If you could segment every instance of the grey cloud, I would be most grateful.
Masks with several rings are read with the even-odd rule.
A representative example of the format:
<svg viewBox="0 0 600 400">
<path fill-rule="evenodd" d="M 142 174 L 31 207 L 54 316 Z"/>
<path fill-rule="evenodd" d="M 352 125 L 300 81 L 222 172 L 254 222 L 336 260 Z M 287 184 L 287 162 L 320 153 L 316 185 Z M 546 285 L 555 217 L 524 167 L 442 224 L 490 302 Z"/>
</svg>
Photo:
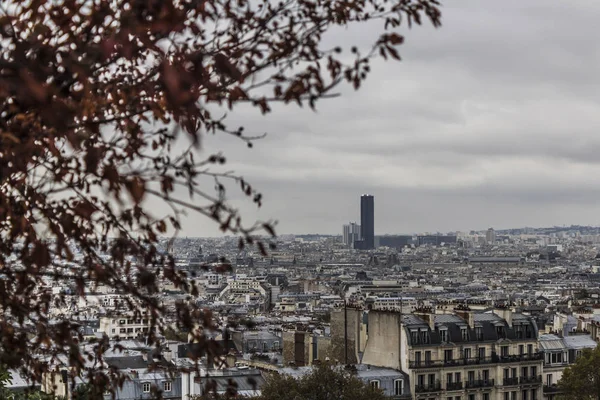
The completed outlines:
<svg viewBox="0 0 600 400">
<path fill-rule="evenodd" d="M 226 167 L 238 171 L 265 193 L 265 206 L 259 211 L 233 191 L 233 201 L 248 218 L 280 219 L 280 232 L 338 232 L 345 221 L 358 218 L 358 196 L 365 191 L 376 195 L 376 230 L 381 233 L 580 223 L 593 225 L 600 210 L 600 112 L 600 79 L 597 75 L 600 65 L 600 46 L 597 42 L 597 21 L 600 16 L 600 2 L 585 0 L 567 2 L 556 0 L 510 0 L 499 2 L 467 0 L 444 2 L 442 28 L 437 30 L 425 26 L 403 31 L 408 39 L 401 49 L 402 62 L 375 62 L 372 74 L 359 92 L 344 87 L 340 98 L 321 102 L 317 113 L 292 106 L 275 106 L 272 115 L 264 116 L 249 107 L 241 107 L 231 114 L 231 122 L 244 125 L 248 133 L 270 133 L 251 150 L 234 138 L 216 135 L 204 138 L 203 153 L 224 150 L 230 162 Z M 376 23 L 367 26 L 332 31 L 326 42 L 365 46 L 379 31 Z M 217 231 L 198 216 L 187 219 L 186 234 L 213 234 Z"/>
</svg>

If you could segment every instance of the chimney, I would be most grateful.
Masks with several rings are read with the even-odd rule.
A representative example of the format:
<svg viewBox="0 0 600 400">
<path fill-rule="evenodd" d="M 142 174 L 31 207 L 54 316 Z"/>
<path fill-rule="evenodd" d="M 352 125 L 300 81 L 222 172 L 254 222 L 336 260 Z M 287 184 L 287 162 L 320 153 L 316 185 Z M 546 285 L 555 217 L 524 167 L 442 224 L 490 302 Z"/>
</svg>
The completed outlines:
<svg viewBox="0 0 600 400">
<path fill-rule="evenodd" d="M 413 314 L 423 319 L 429 326 L 432 331 L 436 330 L 435 329 L 435 312 L 433 308 L 429 307 L 421 307 L 414 310 Z"/>
<path fill-rule="evenodd" d="M 494 313 L 505 320 L 506 320 L 508 326 L 512 328 L 513 324 L 512 325 L 512 320 L 513 312 L 509 305 L 497 305 L 494 310 Z"/>
<path fill-rule="evenodd" d="M 454 308 L 454 313 L 465 321 L 468 325 L 470 329 L 474 329 L 475 322 L 474 319 L 474 312 L 466 305 L 459 305 Z"/>
</svg>

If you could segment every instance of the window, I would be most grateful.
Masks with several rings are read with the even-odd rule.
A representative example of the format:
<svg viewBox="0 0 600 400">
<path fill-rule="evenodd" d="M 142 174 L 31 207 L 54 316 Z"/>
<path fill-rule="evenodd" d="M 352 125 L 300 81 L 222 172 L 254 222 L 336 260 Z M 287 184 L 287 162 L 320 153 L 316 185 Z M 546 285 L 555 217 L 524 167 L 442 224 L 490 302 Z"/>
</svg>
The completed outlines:
<svg viewBox="0 0 600 400">
<path fill-rule="evenodd" d="M 151 384 L 148 382 L 146 382 L 142 384 L 142 392 L 145 393 L 149 393 L 151 390 Z"/>
<path fill-rule="evenodd" d="M 464 358 L 466 359 L 470 359 L 471 357 L 471 348 L 465 348 L 464 351 Z"/>
<path fill-rule="evenodd" d="M 428 382 L 429 386 L 433 387 L 435 384 L 435 374 L 429 374 L 428 377 Z"/>
<path fill-rule="evenodd" d="M 480 359 L 482 360 L 485 359 L 486 355 L 486 351 L 485 347 L 480 347 L 478 350 L 478 354 Z"/>
<path fill-rule="evenodd" d="M 370 380 L 370 385 L 372 389 L 379 389 L 380 385 L 380 381 L 378 380 L 372 380 L 371 382 Z"/>
<path fill-rule="evenodd" d="M 429 351 L 425 351 L 425 361 L 427 364 L 431 363 L 431 351 L 427 350 Z"/>
<path fill-rule="evenodd" d="M 446 376 L 447 383 L 450 384 L 452 383 L 453 374 L 451 373 L 447 373 Z"/>
<path fill-rule="evenodd" d="M 412 344 L 418 344 L 419 334 L 418 336 L 418 331 L 414 330 L 415 331 L 411 331 L 411 338 Z"/>
<path fill-rule="evenodd" d="M 444 361 L 446 361 L 447 362 L 452 360 L 453 358 L 453 353 L 452 349 L 446 349 L 448 350 L 444 350 Z"/>
<path fill-rule="evenodd" d="M 482 400 L 490 400 L 490 396 L 489 393 L 483 393 L 482 398 Z"/>
<path fill-rule="evenodd" d="M 527 347 L 529 356 L 530 355 L 534 354 L 533 353 L 533 346 L 532 344 L 528 344 Z"/>
<path fill-rule="evenodd" d="M 504 332 L 504 327 L 502 326 L 496 326 L 496 331 L 497 335 L 499 338 L 503 338 L 505 337 Z"/>
<path fill-rule="evenodd" d="M 416 351 L 415 354 L 415 365 L 419 366 L 421 363 L 421 353 L 420 351 Z"/>
<path fill-rule="evenodd" d="M 507 368 L 506 367 L 503 371 L 503 377 L 504 379 L 508 379 L 509 377 L 509 369 Z"/>
<path fill-rule="evenodd" d="M 120 319 L 119 324 L 125 324 L 126 322 L 126 320 L 121 320 Z"/>
<path fill-rule="evenodd" d="M 399 396 L 402 395 L 403 391 L 403 381 L 402 379 L 398 379 L 394 381 L 394 394 L 395 396 Z"/>
<path fill-rule="evenodd" d="M 475 380 L 475 372 L 473 371 L 468 371 L 468 379 L 467 377 L 468 382 L 474 382 Z"/>
<path fill-rule="evenodd" d="M 531 389 L 531 400 L 536 400 L 537 390 L 535 389 Z"/>
<path fill-rule="evenodd" d="M 531 366 L 530 370 L 531 374 L 531 376 L 534 376 L 534 378 L 537 374 L 537 367 L 535 366 Z"/>
<path fill-rule="evenodd" d="M 113 328 L 112 330 L 111 328 L 112 333 L 115 333 L 116 331 L 117 330 Z"/>
<path fill-rule="evenodd" d="M 469 394 L 468 396 L 468 400 L 475 400 L 475 395 L 473 394 Z"/>
<path fill-rule="evenodd" d="M 480 327 L 476 327 L 475 330 L 476 335 L 476 339 L 480 341 L 483 340 L 483 335 L 482 328 Z"/>
<path fill-rule="evenodd" d="M 485 382 L 488 382 L 490 377 L 489 370 L 488 371 L 487 369 L 482 371 L 482 377 Z"/>
<path fill-rule="evenodd" d="M 447 329 L 440 329 L 439 332 L 441 341 L 443 342 L 447 342 L 448 333 Z"/>
<path fill-rule="evenodd" d="M 518 350 L 519 348 L 519 355 L 523 355 L 524 353 L 524 345 L 520 344 L 522 345 L 519 345 Z"/>
<path fill-rule="evenodd" d="M 553 379 L 552 378 L 552 374 L 547 374 L 546 379 L 546 384 L 547 386 L 551 386 L 552 384 Z"/>
<path fill-rule="evenodd" d="M 456 372 L 455 375 L 455 382 L 461 382 L 461 374 L 460 372 Z"/>
<path fill-rule="evenodd" d="M 461 336 L 463 341 L 468 341 L 468 332 L 467 328 L 461 328 Z"/>
<path fill-rule="evenodd" d="M 510 400 L 510 392 L 505 392 L 504 395 L 504 400 Z"/>
<path fill-rule="evenodd" d="M 170 381 L 167 381 L 163 382 L 163 391 L 166 392 L 171 392 L 172 390 L 172 382 Z"/>
<path fill-rule="evenodd" d="M 503 357 L 507 357 L 509 354 L 509 346 L 501 346 L 501 356 Z"/>
<path fill-rule="evenodd" d="M 419 376 L 418 374 L 418 386 L 422 387 L 425 386 L 425 376 L 424 374 L 420 374 Z"/>
</svg>

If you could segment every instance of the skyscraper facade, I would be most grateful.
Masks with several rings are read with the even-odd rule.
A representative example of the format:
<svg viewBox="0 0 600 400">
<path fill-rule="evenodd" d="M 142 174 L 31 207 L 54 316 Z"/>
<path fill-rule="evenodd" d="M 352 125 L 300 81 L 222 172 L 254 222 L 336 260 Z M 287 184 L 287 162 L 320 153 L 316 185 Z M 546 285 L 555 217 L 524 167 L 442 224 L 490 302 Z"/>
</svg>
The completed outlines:
<svg viewBox="0 0 600 400">
<path fill-rule="evenodd" d="M 366 194 L 361 196 L 361 233 L 363 244 L 363 249 L 366 250 L 375 249 L 374 218 L 374 196 Z"/>
<path fill-rule="evenodd" d="M 343 226 L 343 240 L 344 244 L 348 246 L 349 248 L 353 248 L 355 242 L 360 240 L 361 231 L 360 230 L 360 225 L 354 222 L 350 222 L 349 224 Z"/>
</svg>

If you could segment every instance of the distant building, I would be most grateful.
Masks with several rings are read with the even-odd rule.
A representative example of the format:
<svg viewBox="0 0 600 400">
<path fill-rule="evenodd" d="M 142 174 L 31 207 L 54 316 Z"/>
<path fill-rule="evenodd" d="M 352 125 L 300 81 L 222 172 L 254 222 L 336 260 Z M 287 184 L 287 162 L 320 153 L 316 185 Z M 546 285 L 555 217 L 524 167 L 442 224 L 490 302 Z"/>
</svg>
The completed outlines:
<svg viewBox="0 0 600 400">
<path fill-rule="evenodd" d="M 413 244 L 413 235 L 386 235 L 384 236 L 379 236 L 375 239 L 378 239 L 378 245 L 382 247 L 387 247 L 397 249 L 401 249 L 409 245 Z"/>
<path fill-rule="evenodd" d="M 363 242 L 363 250 L 370 250 L 375 248 L 374 221 L 374 196 L 366 194 L 361 196 L 361 237 Z"/>
<path fill-rule="evenodd" d="M 349 224 L 343 226 L 343 241 L 345 245 L 351 248 L 354 247 L 354 242 L 361 240 L 361 226 L 354 222 L 350 222 Z"/>
<path fill-rule="evenodd" d="M 419 246 L 429 245 L 438 246 L 452 244 L 457 244 L 457 235 L 424 235 L 417 237 L 417 242 Z"/>
<path fill-rule="evenodd" d="M 493 228 L 489 228 L 486 233 L 486 241 L 488 244 L 492 244 L 496 242 L 496 234 L 494 229 Z"/>
</svg>

